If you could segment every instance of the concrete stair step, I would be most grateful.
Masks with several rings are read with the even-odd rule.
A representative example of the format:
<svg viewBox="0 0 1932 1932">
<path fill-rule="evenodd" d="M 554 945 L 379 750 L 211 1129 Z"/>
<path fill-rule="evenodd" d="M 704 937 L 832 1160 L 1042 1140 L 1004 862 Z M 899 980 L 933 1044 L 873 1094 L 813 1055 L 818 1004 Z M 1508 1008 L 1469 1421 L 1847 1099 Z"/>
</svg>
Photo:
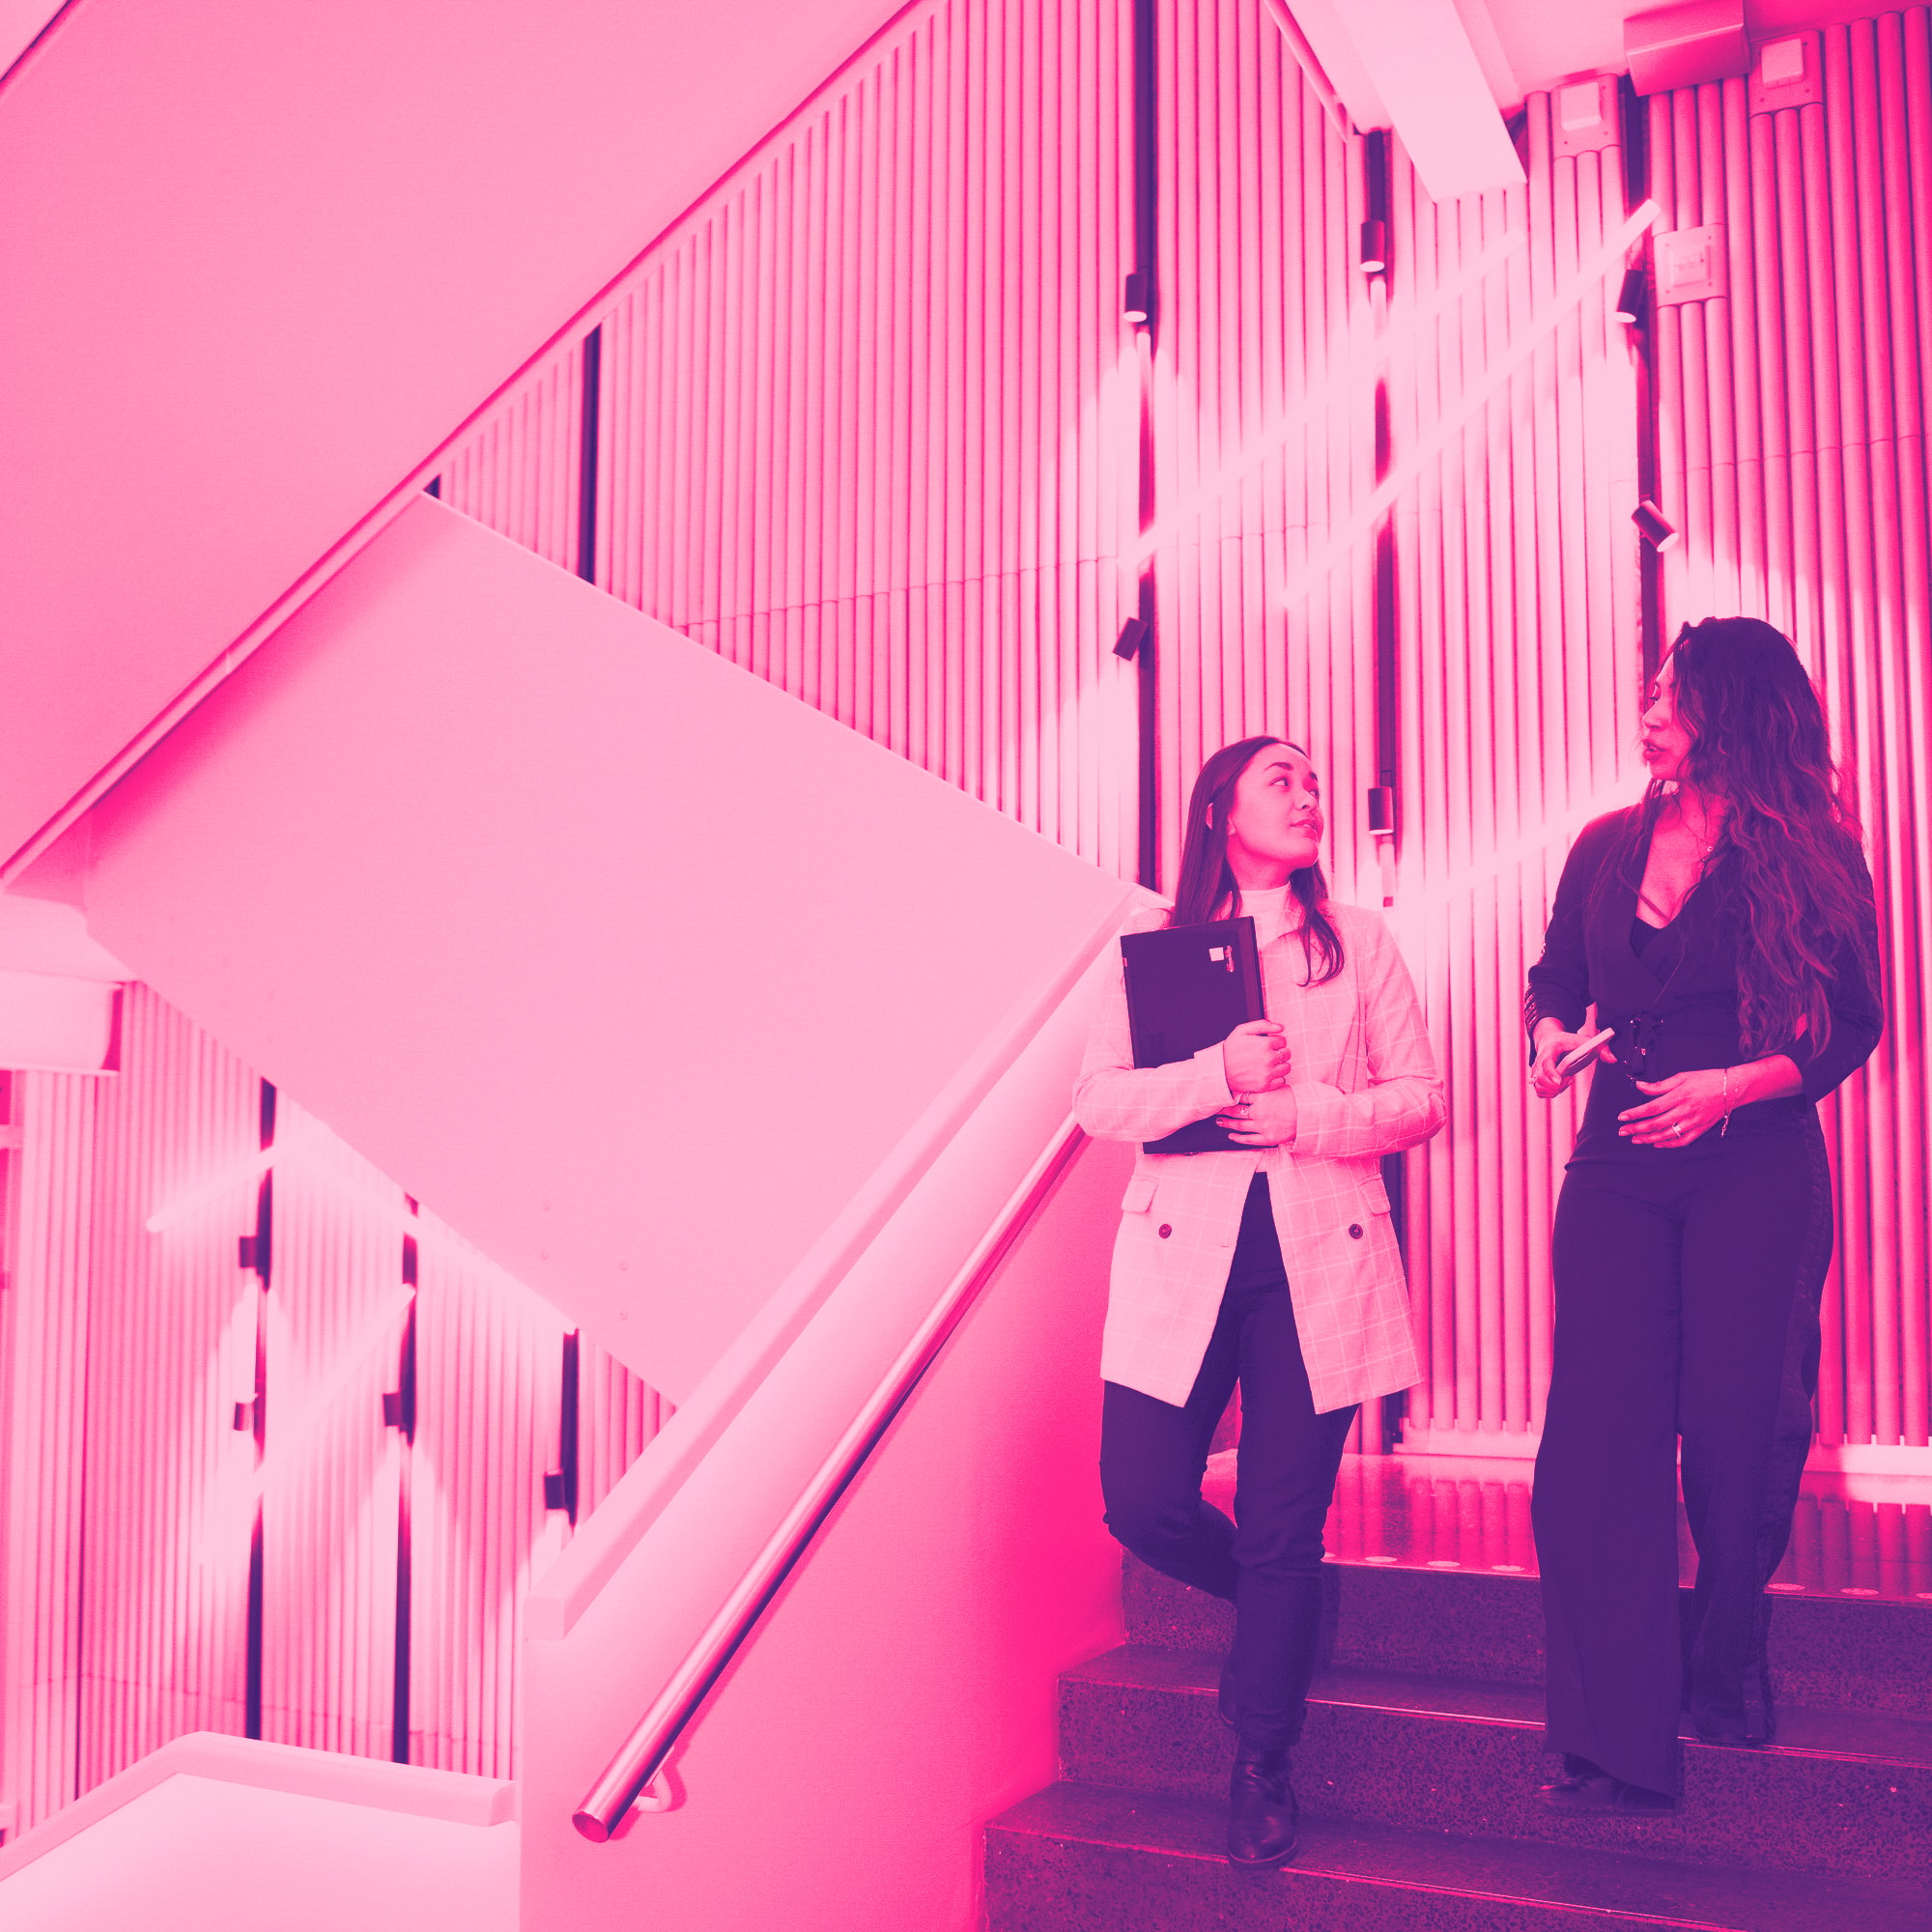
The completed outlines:
<svg viewBox="0 0 1932 1932">
<path fill-rule="evenodd" d="M 1769 1750 L 1744 1750 L 1686 1743 L 1684 1799 L 1676 1815 L 1656 1820 L 1571 1819 L 1547 1812 L 1533 1795 L 1560 1767 L 1543 1750 L 1541 1696 L 1532 1686 L 1341 1667 L 1319 1677 L 1295 1764 L 1296 1794 L 1310 1814 L 1465 1835 L 1634 1852 L 1688 1863 L 1740 1864 L 1925 1885 L 1932 1882 L 1932 1721 L 1890 1713 L 1794 1708 L 1780 1713 L 1780 1742 Z M 1233 1742 L 1216 1710 L 1219 1655 L 1128 1644 L 1069 1672 L 1062 1679 L 1062 1755 L 1065 1775 L 1081 1782 L 1218 1800 L 1224 1793 Z"/>
<path fill-rule="evenodd" d="M 1700 1927 L 1726 1932 L 1923 1932 L 1932 1927 L 1932 1904 L 1923 1886 L 1682 1863 L 1613 1848 L 1454 1835 L 1352 1819 L 1304 1815 L 1301 1849 L 1293 1862 L 1267 1874 L 1236 1871 L 1223 1857 L 1225 1811 L 1222 1799 L 1065 1780 L 1021 1803 L 986 1828 L 985 1894 L 988 1932 L 1582 1932 L 1582 1928 Z"/>
<path fill-rule="evenodd" d="M 1530 1576 L 1331 1562 L 1323 1571 L 1330 1588 L 1330 1655 L 1336 1665 L 1538 1685 L 1543 1677 L 1543 1618 L 1539 1581 Z M 1907 1715 L 1932 1712 L 1932 1603 L 1787 1593 L 1775 1598 L 1770 1650 L 1779 1699 L 1794 1705 Z M 1123 1571 L 1123 1604 L 1128 1636 L 1134 1643 L 1224 1653 L 1232 1634 L 1232 1605 L 1170 1579 L 1128 1557 Z"/>
</svg>

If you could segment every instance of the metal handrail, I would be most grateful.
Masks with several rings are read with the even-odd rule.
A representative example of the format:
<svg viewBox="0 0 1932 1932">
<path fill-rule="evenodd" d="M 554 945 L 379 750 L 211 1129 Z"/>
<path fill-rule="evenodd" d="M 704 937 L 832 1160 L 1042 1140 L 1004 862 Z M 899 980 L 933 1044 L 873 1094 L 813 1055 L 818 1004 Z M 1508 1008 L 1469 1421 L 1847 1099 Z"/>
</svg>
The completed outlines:
<svg viewBox="0 0 1932 1932">
<path fill-rule="evenodd" d="M 594 1843 L 606 1842 L 632 1806 L 661 1811 L 671 1802 L 663 1767 L 709 1691 L 743 1643 L 850 1483 L 855 1478 L 1085 1137 L 1069 1115 L 1003 1206 L 996 1219 L 762 1548 L 572 1816 L 577 1831 Z"/>
</svg>

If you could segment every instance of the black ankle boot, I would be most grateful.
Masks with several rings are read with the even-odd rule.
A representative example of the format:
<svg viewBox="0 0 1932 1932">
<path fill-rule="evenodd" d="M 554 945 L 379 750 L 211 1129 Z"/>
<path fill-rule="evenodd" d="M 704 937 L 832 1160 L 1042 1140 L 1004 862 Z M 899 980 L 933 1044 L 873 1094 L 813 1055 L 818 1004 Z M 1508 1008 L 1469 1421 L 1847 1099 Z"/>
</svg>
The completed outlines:
<svg viewBox="0 0 1932 1932">
<path fill-rule="evenodd" d="M 1761 1747 L 1771 1745 L 1776 1735 L 1776 1717 L 1768 1662 L 1762 1643 L 1745 1669 L 1741 1684 L 1715 1690 L 1708 1680 L 1709 1672 L 1698 1671 L 1690 1675 L 1687 1704 L 1696 1734 L 1705 1743 L 1731 1747 Z"/>
<path fill-rule="evenodd" d="M 1232 1864 L 1262 1869 L 1278 1865 L 1291 1858 L 1296 1849 L 1298 1809 L 1291 1787 L 1289 1757 L 1285 1747 L 1268 1748 L 1240 1745 L 1231 1776 L 1231 1808 L 1228 1834 L 1228 1855 Z"/>
<path fill-rule="evenodd" d="M 1630 1817 L 1656 1817 L 1673 1812 L 1677 1805 L 1670 1795 L 1627 1783 L 1603 1770 L 1593 1760 L 1565 1753 L 1563 1778 L 1539 1788 L 1537 1795 L 1546 1809 L 1568 1815 L 1616 1815 Z"/>
</svg>

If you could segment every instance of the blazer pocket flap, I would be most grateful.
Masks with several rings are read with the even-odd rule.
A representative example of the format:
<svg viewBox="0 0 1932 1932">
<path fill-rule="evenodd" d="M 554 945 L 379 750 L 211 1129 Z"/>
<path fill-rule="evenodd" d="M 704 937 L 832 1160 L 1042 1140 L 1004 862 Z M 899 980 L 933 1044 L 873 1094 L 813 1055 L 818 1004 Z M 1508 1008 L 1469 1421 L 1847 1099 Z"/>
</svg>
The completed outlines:
<svg viewBox="0 0 1932 1932">
<path fill-rule="evenodd" d="M 1155 1196 L 1156 1180 L 1152 1176 L 1135 1176 L 1129 1181 L 1122 1202 L 1122 1212 L 1130 1213 L 1145 1212 L 1151 1208 Z"/>
<path fill-rule="evenodd" d="M 1366 1204 L 1372 1212 L 1382 1214 L 1390 1213 L 1392 1209 L 1383 1180 L 1378 1172 L 1368 1179 L 1365 1186 Z"/>
</svg>

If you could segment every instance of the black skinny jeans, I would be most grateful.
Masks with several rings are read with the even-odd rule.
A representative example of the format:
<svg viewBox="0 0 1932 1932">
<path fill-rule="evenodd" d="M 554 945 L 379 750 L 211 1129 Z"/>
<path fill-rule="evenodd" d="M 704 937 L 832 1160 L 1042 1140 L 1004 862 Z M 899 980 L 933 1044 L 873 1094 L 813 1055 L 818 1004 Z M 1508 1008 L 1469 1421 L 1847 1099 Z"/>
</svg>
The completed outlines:
<svg viewBox="0 0 1932 1932">
<path fill-rule="evenodd" d="M 1108 1526 L 1117 1539 L 1151 1568 L 1236 1604 L 1233 1672 L 1242 1746 L 1264 1750 L 1290 1746 L 1299 1737 L 1320 1631 L 1323 1524 L 1356 1405 L 1321 1414 L 1315 1412 L 1264 1177 L 1256 1175 L 1217 1321 L 1188 1401 L 1179 1407 L 1113 1382 L 1104 1383 L 1101 1473 Z M 1201 1488 L 1212 1435 L 1237 1379 L 1243 1396 L 1234 1521 L 1205 1501 Z"/>
<path fill-rule="evenodd" d="M 1690 1147 L 1573 1163 L 1559 1198 L 1553 1236 L 1555 1312 L 1553 1368 L 1532 1505 L 1548 1626 L 1548 1747 L 1589 1759 L 1625 1781 L 1664 1792 L 1677 1789 L 1680 1710 L 1705 1724 L 1761 1732 L 1770 1704 L 1764 1662 L 1770 1603 L 1763 1590 L 1785 1549 L 1810 1436 L 1819 1354 L 1819 1302 L 1833 1237 L 1825 1148 L 1810 1109 L 1800 1119 L 1751 1132 L 1741 1120 L 1727 1140 L 1711 1131 Z M 1680 1436 L 1683 1500 L 1699 1559 L 1695 1590 L 1680 1618 L 1676 1524 Z"/>
</svg>

